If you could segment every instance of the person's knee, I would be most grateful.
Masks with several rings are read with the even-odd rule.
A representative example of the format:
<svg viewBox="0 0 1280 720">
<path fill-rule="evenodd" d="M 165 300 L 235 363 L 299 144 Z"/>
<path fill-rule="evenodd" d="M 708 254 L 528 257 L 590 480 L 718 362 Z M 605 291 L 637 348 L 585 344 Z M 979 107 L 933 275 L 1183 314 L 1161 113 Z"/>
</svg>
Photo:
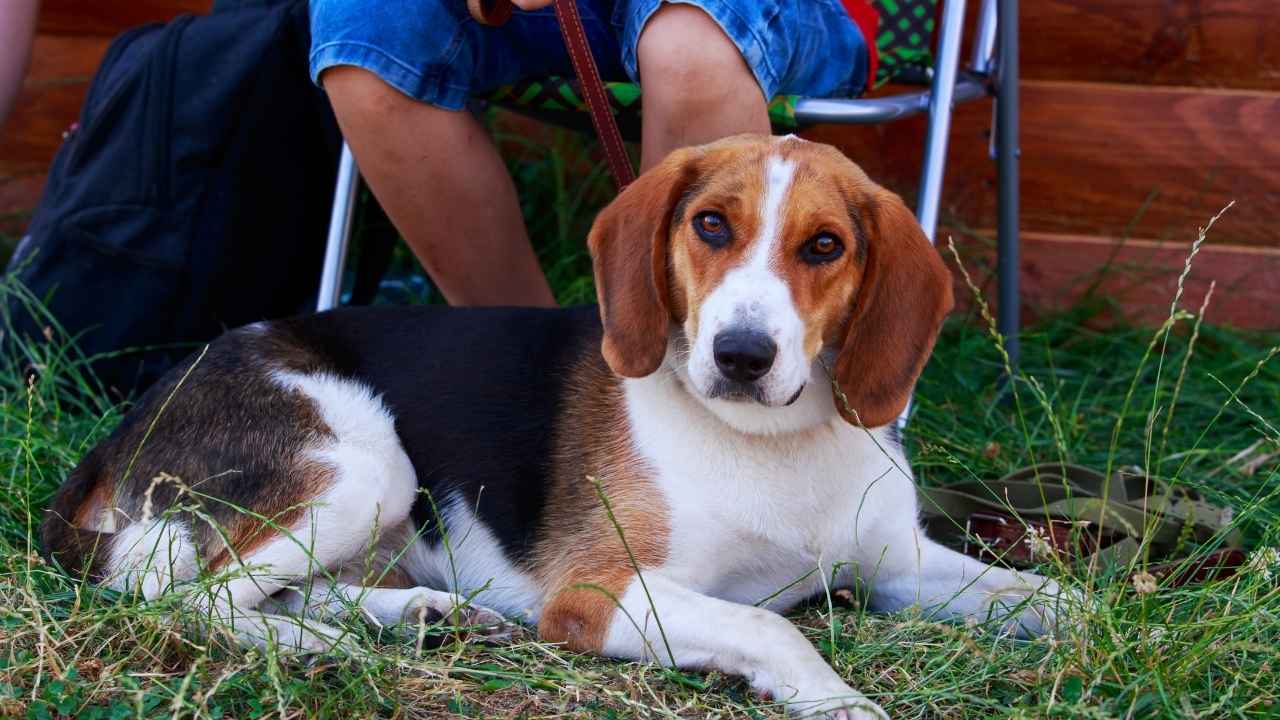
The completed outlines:
<svg viewBox="0 0 1280 720">
<path fill-rule="evenodd" d="M 397 90 L 373 72 L 357 66 L 347 65 L 337 65 L 326 69 L 320 75 L 320 82 L 341 120 L 343 115 L 356 115 L 369 118 L 386 118 L 395 113 L 416 106 L 418 102 Z"/>
<path fill-rule="evenodd" d="M 648 93 L 653 89 L 682 102 L 698 105 L 718 102 L 725 97 L 753 89 L 760 93 L 759 86 L 737 47 L 714 20 L 698 7 L 686 4 L 664 4 L 649 19 L 639 39 L 637 51 L 640 69 L 640 81 Z"/>
</svg>

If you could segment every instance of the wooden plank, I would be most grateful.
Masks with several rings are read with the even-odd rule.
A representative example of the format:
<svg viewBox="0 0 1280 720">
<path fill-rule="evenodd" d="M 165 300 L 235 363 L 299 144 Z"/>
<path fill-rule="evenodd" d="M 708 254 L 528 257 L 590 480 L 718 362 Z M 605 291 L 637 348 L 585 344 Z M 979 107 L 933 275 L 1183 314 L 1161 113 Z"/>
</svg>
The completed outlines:
<svg viewBox="0 0 1280 720">
<path fill-rule="evenodd" d="M 114 36 L 132 27 L 152 22 L 164 22 L 185 13 L 204 14 L 212 8 L 212 0 L 43 0 L 39 20 L 39 32 L 56 34 Z"/>
<path fill-rule="evenodd" d="M 4 178 L 44 171 L 62 141 L 62 133 L 77 119 L 89 81 L 108 45 L 109 38 L 94 36 L 60 36 L 38 35 L 34 44 L 32 66 L 11 116 L 0 132 L 0 178 Z"/>
<path fill-rule="evenodd" d="M 42 174 L 29 175 L 0 180 L 0 217 L 7 217 L 23 215 L 31 210 L 38 201 L 46 176 Z"/>
<path fill-rule="evenodd" d="M 1121 240 L 1088 236 L 1029 232 L 1023 235 L 1021 274 L 1023 317 L 1028 325 L 1046 313 L 1073 307 L 1089 293 L 1095 298 L 1105 298 L 1114 307 L 1094 320 L 1099 326 L 1118 321 L 1156 325 L 1166 320 L 1191 243 L 1168 243 L 1151 240 Z M 1224 245 L 1205 245 L 1194 261 L 1186 282 L 1180 308 L 1196 313 L 1211 283 L 1216 283 L 1213 299 L 1206 313 L 1206 321 L 1244 328 L 1275 331 L 1280 325 L 1280 249 Z M 954 236 L 964 264 L 982 287 L 984 298 L 995 305 L 994 255 L 991 240 L 995 231 L 988 230 L 970 234 L 943 231 L 944 236 Z M 965 306 L 972 305 L 972 294 L 963 283 L 957 284 L 957 299 Z"/>
<path fill-rule="evenodd" d="M 1233 199 L 1237 203 L 1215 228 L 1209 242 L 1280 247 L 1275 221 L 1280 211 L 1280 93 L 1029 81 L 1022 88 L 1022 226 L 1028 230 L 1109 237 L 1143 237 L 1161 240 L 1194 238 L 1196 229 Z M 973 228 L 995 224 L 995 170 L 987 146 L 991 119 L 989 101 L 961 106 L 954 116 L 942 216 Z M 884 184 L 910 197 L 918 181 L 924 120 L 918 118 L 873 128 L 821 127 L 805 132 L 806 137 L 835 144 Z"/>
<path fill-rule="evenodd" d="M 1276 0 L 1042 0 L 1020 4 L 1021 57 L 1023 77 L 1032 79 L 1175 85 L 1280 90 L 1280 23 Z"/>
<path fill-rule="evenodd" d="M 0 236 L 18 237 L 25 231 L 31 211 L 37 206 L 45 180 L 43 173 L 0 180 Z"/>
<path fill-rule="evenodd" d="M 38 86 L 88 80 L 96 69 L 112 38 L 95 35 L 53 35 L 41 33 L 34 40 L 32 55 L 25 82 L 29 86 Z"/>
</svg>

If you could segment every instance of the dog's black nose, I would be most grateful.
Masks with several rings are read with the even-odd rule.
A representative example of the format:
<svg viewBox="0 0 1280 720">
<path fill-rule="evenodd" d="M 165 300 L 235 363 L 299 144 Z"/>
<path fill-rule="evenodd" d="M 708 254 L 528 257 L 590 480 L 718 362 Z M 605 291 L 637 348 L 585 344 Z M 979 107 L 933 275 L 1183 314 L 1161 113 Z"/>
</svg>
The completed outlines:
<svg viewBox="0 0 1280 720">
<path fill-rule="evenodd" d="M 751 383 L 762 377 L 772 368 L 777 352 L 776 343 L 767 335 L 758 331 L 744 330 L 730 330 L 719 334 L 714 338 L 713 351 L 716 364 L 722 374 L 728 379 L 744 383 Z"/>
</svg>

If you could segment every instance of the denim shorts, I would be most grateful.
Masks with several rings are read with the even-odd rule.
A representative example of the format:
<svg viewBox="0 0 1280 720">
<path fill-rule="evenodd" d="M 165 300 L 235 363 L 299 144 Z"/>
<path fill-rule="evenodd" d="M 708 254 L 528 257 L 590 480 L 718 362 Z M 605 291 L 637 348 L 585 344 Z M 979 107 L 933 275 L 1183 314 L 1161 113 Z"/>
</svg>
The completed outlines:
<svg viewBox="0 0 1280 720">
<path fill-rule="evenodd" d="M 321 72 L 332 66 L 349 65 L 365 68 L 410 97 L 442 108 L 461 109 L 470 97 L 527 79 L 572 73 L 552 7 L 528 13 L 517 10 L 509 22 L 498 28 L 480 25 L 470 17 L 464 0 L 311 0 L 312 49 L 310 60 L 311 77 L 318 83 Z M 868 50 L 861 32 L 837 0 L 765 0 L 757 3 L 732 0 L 673 0 L 697 6 L 715 20 L 740 51 L 767 98 L 786 93 L 817 97 L 853 96 L 861 92 L 867 80 Z M 638 81 L 637 42 L 647 21 L 665 0 L 578 0 L 584 26 L 603 79 Z"/>
</svg>

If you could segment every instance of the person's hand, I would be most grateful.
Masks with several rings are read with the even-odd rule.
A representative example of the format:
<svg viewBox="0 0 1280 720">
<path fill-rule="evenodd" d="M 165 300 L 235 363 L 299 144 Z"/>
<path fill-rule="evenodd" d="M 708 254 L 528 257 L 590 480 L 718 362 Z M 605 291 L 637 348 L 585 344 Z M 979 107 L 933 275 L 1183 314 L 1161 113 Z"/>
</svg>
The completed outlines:
<svg viewBox="0 0 1280 720">
<path fill-rule="evenodd" d="M 515 6 L 524 11 L 532 11 L 544 8 L 552 4 L 555 0 L 511 0 Z"/>
</svg>

